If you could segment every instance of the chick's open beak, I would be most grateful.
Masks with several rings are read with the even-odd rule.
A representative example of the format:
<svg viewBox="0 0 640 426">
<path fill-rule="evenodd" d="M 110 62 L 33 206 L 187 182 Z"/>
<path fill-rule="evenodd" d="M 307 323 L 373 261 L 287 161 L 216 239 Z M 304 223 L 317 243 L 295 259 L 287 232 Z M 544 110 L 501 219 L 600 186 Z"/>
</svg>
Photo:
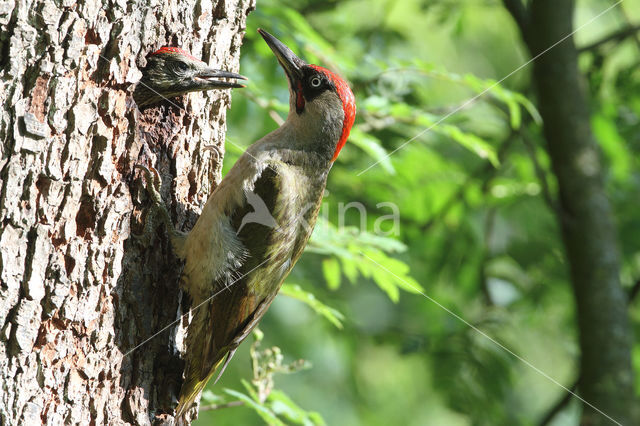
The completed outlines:
<svg viewBox="0 0 640 426">
<path fill-rule="evenodd" d="M 214 68 L 204 68 L 203 70 L 196 72 L 193 78 L 197 82 L 208 88 L 243 88 L 245 85 L 233 80 L 247 80 L 247 78 L 239 74 L 231 72 L 213 69 Z M 228 79 L 232 81 L 227 81 Z"/>
</svg>

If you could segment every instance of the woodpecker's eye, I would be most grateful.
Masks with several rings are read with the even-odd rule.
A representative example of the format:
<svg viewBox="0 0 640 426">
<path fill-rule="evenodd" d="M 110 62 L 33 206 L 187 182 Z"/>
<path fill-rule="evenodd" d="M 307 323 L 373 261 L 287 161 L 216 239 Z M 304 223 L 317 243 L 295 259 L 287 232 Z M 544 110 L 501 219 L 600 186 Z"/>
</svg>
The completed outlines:
<svg viewBox="0 0 640 426">
<path fill-rule="evenodd" d="M 188 65 L 184 62 L 180 61 L 176 63 L 176 68 L 181 71 L 185 71 L 188 69 Z"/>
<path fill-rule="evenodd" d="M 313 77 L 310 81 L 310 83 L 311 87 L 316 88 L 320 87 L 322 83 L 321 79 L 318 77 Z"/>
</svg>

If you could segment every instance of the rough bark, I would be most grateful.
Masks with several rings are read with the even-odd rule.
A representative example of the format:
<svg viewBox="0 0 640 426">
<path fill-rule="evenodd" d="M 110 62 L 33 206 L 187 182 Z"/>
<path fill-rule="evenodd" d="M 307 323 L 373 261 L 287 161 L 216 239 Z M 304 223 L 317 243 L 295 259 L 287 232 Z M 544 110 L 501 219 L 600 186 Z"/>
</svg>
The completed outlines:
<svg viewBox="0 0 640 426">
<path fill-rule="evenodd" d="M 193 94 L 140 113 L 131 99 L 132 86 L 139 78 L 146 54 L 163 45 L 180 46 L 214 66 L 236 71 L 246 17 L 255 0 L 130 1 L 0 0 L 0 238 L 0 424 L 147 424 L 174 406 L 183 368 L 176 346 L 183 329 L 174 326 L 129 354 L 140 343 L 179 317 L 182 299 L 176 283 L 180 269 L 160 228 L 154 231 L 149 246 L 131 236 L 143 232 L 143 215 L 150 203 L 133 164 L 153 165 L 163 177 L 162 192 L 178 227 L 189 229 L 213 187 L 220 177 L 221 157 L 202 149 L 207 144 L 223 148 L 226 110 L 231 99 L 228 91 Z"/>
<path fill-rule="evenodd" d="M 591 131 L 588 104 L 577 65 L 577 50 L 571 37 L 534 61 L 533 79 L 537 90 L 539 107 L 544 123 L 544 132 L 553 170 L 558 182 L 561 211 L 559 216 L 576 303 L 581 355 L 579 391 L 581 396 L 621 424 L 638 424 L 634 420 L 633 372 L 631 364 L 632 335 L 628 317 L 626 297 L 619 280 L 619 258 L 615 225 L 612 210 L 604 189 L 602 165 L 598 148 Z M 537 55 L 572 32 L 574 1 L 532 0 L 526 8 L 516 0 L 505 0 L 505 5 L 514 14 L 531 55 Z M 595 425 L 612 423 L 608 419 L 585 404 L 581 424 Z"/>
</svg>

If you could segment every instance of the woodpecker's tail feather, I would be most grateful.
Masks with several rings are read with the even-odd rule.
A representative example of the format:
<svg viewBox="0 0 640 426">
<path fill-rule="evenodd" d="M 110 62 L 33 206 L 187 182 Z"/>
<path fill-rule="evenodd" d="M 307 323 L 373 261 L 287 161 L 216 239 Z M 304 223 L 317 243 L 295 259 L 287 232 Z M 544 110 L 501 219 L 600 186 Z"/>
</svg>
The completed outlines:
<svg viewBox="0 0 640 426">
<path fill-rule="evenodd" d="M 179 403 L 176 409 L 176 418 L 182 418 L 193 404 L 208 382 L 218 369 L 221 363 L 223 365 L 213 383 L 215 385 L 221 377 L 236 351 L 237 347 L 228 352 L 226 356 L 218 362 L 207 377 L 203 380 L 197 382 L 192 386 L 187 386 L 183 385 L 183 389 L 192 389 L 187 394 L 180 397 Z"/>
<path fill-rule="evenodd" d="M 176 418 L 182 419 L 188 410 L 193 404 L 198 396 L 204 388 L 207 382 L 208 381 L 204 380 L 196 384 L 189 393 L 180 398 L 178 405 L 176 408 Z"/>
<path fill-rule="evenodd" d="M 176 411 L 175 418 L 179 420 L 184 418 L 185 415 L 192 406 L 205 387 L 209 380 L 213 375 L 224 360 L 223 357 L 215 366 L 207 377 L 201 380 L 191 379 L 190 381 L 188 376 L 183 384 L 179 401 Z M 220 374 L 225 370 L 223 369 Z"/>
</svg>

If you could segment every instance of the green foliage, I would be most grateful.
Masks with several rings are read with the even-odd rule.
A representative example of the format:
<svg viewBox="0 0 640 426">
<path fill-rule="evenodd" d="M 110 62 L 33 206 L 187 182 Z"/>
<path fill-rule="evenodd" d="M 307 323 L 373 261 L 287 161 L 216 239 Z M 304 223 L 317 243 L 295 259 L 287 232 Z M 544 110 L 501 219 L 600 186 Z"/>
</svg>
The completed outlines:
<svg viewBox="0 0 640 426">
<path fill-rule="evenodd" d="M 223 379 L 225 394 L 216 404 L 238 399 L 247 407 L 202 412 L 200 424 L 325 424 L 349 425 L 443 425 L 536 424 L 563 394 L 562 390 L 423 296 L 427 295 L 568 387 L 575 381 L 578 358 L 573 303 L 556 215 L 558 196 L 527 68 L 501 81 L 527 59 L 511 19 L 498 2 L 393 0 L 297 1 L 263 0 L 249 17 L 240 71 L 252 78 L 249 88 L 234 92 L 224 170 L 228 170 L 247 145 L 277 127 L 288 111 L 288 95 L 285 77 L 255 29 L 261 26 L 277 36 L 303 58 L 335 70 L 351 81 L 358 107 L 355 126 L 330 175 L 327 195 L 311 241 L 261 325 L 274 347 L 265 352 L 243 346 Z M 623 285 L 632 287 L 640 277 L 640 216 L 637 209 L 640 175 L 640 48 L 630 39 L 580 54 L 580 63 L 588 82 L 593 131 L 603 150 L 607 176 L 606 186 L 614 205 L 621 243 Z M 627 18 L 613 14 L 575 35 L 580 46 L 624 26 Z M 379 203 L 393 203 L 399 211 L 398 230 L 386 233 L 378 225 L 388 212 Z M 592 0 L 578 3 L 577 19 L 583 21 L 603 5 Z M 287 357 L 311 359 L 315 367 L 290 376 L 273 374 L 296 371 L 306 363 L 283 363 Z M 640 303 L 630 308 L 637 335 L 640 331 Z M 566 410 L 564 424 L 578 424 L 578 410 Z M 639 9 L 640 0 L 626 0 L 622 6 L 627 14 Z M 367 213 L 342 208 L 351 201 L 363 205 Z M 640 345 L 636 344 L 634 366 L 640 369 Z M 249 381 L 247 358 L 252 360 L 253 378 Z"/>
<path fill-rule="evenodd" d="M 298 424 L 308 426 L 316 425 L 319 426 L 326 425 L 319 413 L 306 411 L 297 405 L 282 391 L 274 390 L 269 395 L 268 401 L 274 412 L 293 424 Z"/>
<path fill-rule="evenodd" d="M 225 393 L 231 396 L 236 398 L 240 401 L 245 402 L 247 406 L 255 411 L 262 419 L 266 423 L 270 425 L 275 425 L 277 426 L 284 425 L 284 423 L 278 419 L 277 415 L 270 410 L 258 401 L 247 395 L 237 391 L 230 389 L 225 389 Z"/>
<path fill-rule="evenodd" d="M 335 309 L 328 306 L 318 300 L 314 294 L 304 290 L 298 285 L 284 283 L 280 290 L 280 294 L 299 300 L 306 304 L 318 314 L 324 317 L 339 329 L 343 328 L 344 315 Z M 330 261 L 334 259 L 328 259 L 325 261 Z"/>
<path fill-rule="evenodd" d="M 317 224 L 307 251 L 330 256 L 325 258 L 322 262 L 322 271 L 329 289 L 336 290 L 340 287 L 342 272 L 351 283 L 356 283 L 359 276 L 368 279 L 372 279 L 388 296 L 394 302 L 399 301 L 399 291 L 404 290 L 415 294 L 421 292 L 422 288 L 414 279 L 409 276 L 409 267 L 406 263 L 387 254 L 406 251 L 406 246 L 397 240 L 377 235 L 351 227 L 341 229 L 322 219 Z"/>
<path fill-rule="evenodd" d="M 278 373 L 293 373 L 310 367 L 308 363 L 303 360 L 299 360 L 289 364 L 284 364 L 281 350 L 277 347 L 273 347 L 263 350 L 258 350 L 264 335 L 260 330 L 256 329 L 254 333 L 255 340 L 251 346 L 250 355 L 252 361 L 253 379 L 250 383 L 243 379 L 241 383 L 244 388 L 244 392 L 231 389 L 224 389 L 224 393 L 233 399 L 228 401 L 225 397 L 219 396 L 208 390 L 203 393 L 202 400 L 203 404 L 216 404 L 216 408 L 224 408 L 233 404 L 238 405 L 244 405 L 254 411 L 266 424 L 274 426 L 283 426 L 285 420 L 292 424 L 308 426 L 321 426 L 326 424 L 319 413 L 313 412 L 308 412 L 297 405 L 281 391 L 274 390 L 274 381 L 273 376 Z"/>
</svg>

